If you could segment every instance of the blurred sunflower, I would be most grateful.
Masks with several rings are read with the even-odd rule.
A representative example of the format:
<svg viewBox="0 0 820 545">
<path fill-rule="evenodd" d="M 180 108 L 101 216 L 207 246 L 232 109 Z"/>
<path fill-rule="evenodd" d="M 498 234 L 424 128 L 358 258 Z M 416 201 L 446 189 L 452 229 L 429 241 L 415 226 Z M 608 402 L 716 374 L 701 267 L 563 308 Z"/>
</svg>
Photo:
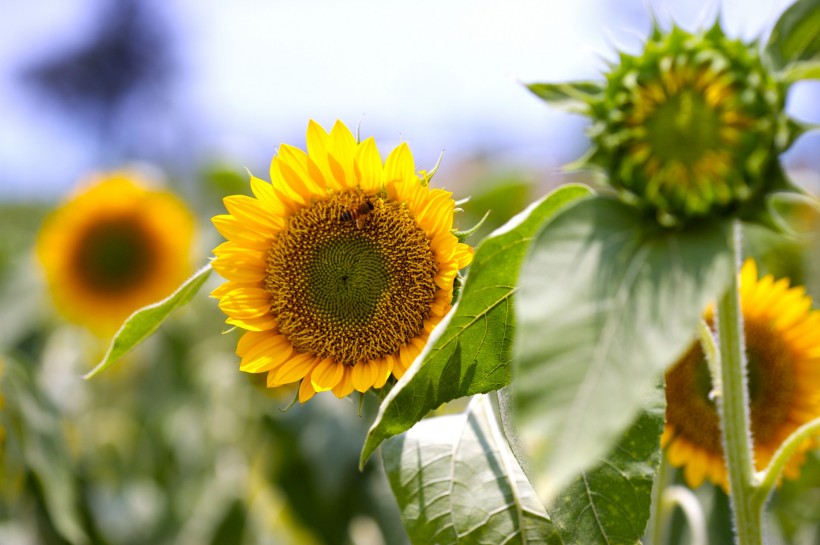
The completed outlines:
<svg viewBox="0 0 820 545">
<path fill-rule="evenodd" d="M 113 172 L 95 179 L 52 213 L 44 222 L 37 241 L 37 252 L 58 310 L 68 319 L 84 325 L 101 336 L 111 334 L 134 310 L 168 296 L 190 273 L 190 251 L 194 230 L 194 218 L 184 203 L 171 193 L 146 189 L 135 174 L 128 172 Z"/>
<path fill-rule="evenodd" d="M 802 287 L 789 287 L 788 278 L 775 281 L 771 274 L 759 280 L 755 261 L 747 260 L 740 273 L 740 296 L 744 322 L 748 367 L 748 378 L 751 412 L 751 430 L 754 443 L 755 465 L 758 470 L 765 468 L 780 445 L 797 428 L 820 415 L 820 311 L 811 309 L 811 301 Z M 710 395 L 712 384 L 710 372 L 699 342 L 695 344 L 666 374 L 667 422 L 661 441 L 671 465 L 684 468 L 685 481 L 693 488 L 699 486 L 706 477 L 727 490 L 728 483 L 723 454 L 717 407 Z M 812 441 L 806 441 L 785 467 L 783 476 L 796 479 L 806 451 L 813 446 Z M 713 314 L 709 309 L 706 317 L 711 323 Z"/>
<path fill-rule="evenodd" d="M 252 196 L 228 196 L 224 201 L 229 214 L 213 217 L 213 223 L 227 241 L 214 250 L 213 268 L 228 281 L 213 292 L 230 323 L 246 330 L 235 351 L 241 358 L 240 369 L 247 372 L 267 372 L 268 388 L 301 381 L 297 398 L 304 403 L 318 392 L 331 390 L 338 397 L 383 387 L 391 375 L 400 378 L 423 347 L 432 329 L 450 309 L 456 272 L 472 261 L 472 250 L 451 232 L 455 205 L 450 192 L 427 187 L 428 177 L 417 175 L 409 147 L 403 143 L 392 151 L 384 164 L 372 137 L 359 143 L 340 121 L 328 132 L 311 120 L 307 133 L 307 152 L 282 144 L 270 167 L 271 184 L 251 176 Z"/>
</svg>

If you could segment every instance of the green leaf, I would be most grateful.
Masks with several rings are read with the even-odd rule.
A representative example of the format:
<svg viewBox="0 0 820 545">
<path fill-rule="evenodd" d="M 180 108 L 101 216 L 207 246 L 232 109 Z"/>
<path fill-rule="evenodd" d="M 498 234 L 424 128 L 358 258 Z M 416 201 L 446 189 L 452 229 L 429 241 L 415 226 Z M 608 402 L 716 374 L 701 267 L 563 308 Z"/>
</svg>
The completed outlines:
<svg viewBox="0 0 820 545">
<path fill-rule="evenodd" d="M 785 71 L 784 80 L 789 84 L 802 80 L 814 79 L 815 80 L 820 79 L 820 59 L 817 60 L 796 62 L 788 66 Z"/>
<path fill-rule="evenodd" d="M 820 5 L 819 0 L 798 0 L 783 13 L 775 25 L 765 48 L 765 56 L 771 65 L 777 70 L 782 70 L 799 61 L 820 61 Z"/>
<path fill-rule="evenodd" d="M 518 330 L 513 372 L 513 420 L 532 459 L 533 482 L 546 506 L 576 476 L 606 453 L 642 408 L 663 370 L 675 361 L 695 338 L 696 327 L 705 306 L 722 293 L 733 271 L 730 221 L 705 221 L 684 230 L 665 230 L 645 219 L 631 206 L 606 196 L 581 200 L 560 214 L 540 232 L 522 269 L 516 302 Z"/>
<path fill-rule="evenodd" d="M 566 543 L 582 543 L 586 545 L 622 543 L 640 543 L 649 519 L 653 483 L 660 461 L 660 437 L 664 427 L 665 407 L 665 396 L 662 388 L 656 388 L 650 403 L 610 453 L 591 470 L 583 472 L 572 484 L 561 492 L 556 500 L 548 509 L 553 523 Z"/>
<path fill-rule="evenodd" d="M 576 113 L 587 113 L 589 109 L 589 103 L 603 93 L 603 84 L 596 82 L 571 82 L 569 83 L 540 83 L 528 84 L 527 88 L 538 97 L 561 110 Z"/>
<path fill-rule="evenodd" d="M 385 467 L 407 531 L 412 542 L 419 544 L 471 544 L 476 543 L 517 545 L 554 544 L 561 543 L 543 507 L 510 450 L 499 428 L 487 396 L 479 395 L 472 400 L 465 414 L 438 417 L 426 420 L 407 432 L 386 442 L 383 451 Z"/>
<path fill-rule="evenodd" d="M 465 396 L 497 390 L 509 384 L 513 319 L 511 297 L 514 291 L 520 265 L 526 250 L 540 226 L 563 206 L 590 193 L 586 186 L 568 185 L 556 190 L 531 206 L 485 239 L 478 247 L 458 303 L 432 334 L 425 348 L 407 372 L 386 397 L 370 430 L 362 451 L 361 464 L 365 462 L 382 441 L 410 428 L 431 410 L 446 402 Z"/>
<path fill-rule="evenodd" d="M 173 293 L 165 299 L 135 311 L 124 323 L 116 333 L 105 355 L 96 367 L 83 377 L 89 379 L 111 366 L 128 352 L 155 332 L 172 311 L 190 302 L 208 278 L 212 270 L 211 265 L 207 264 L 187 280 Z"/>
</svg>

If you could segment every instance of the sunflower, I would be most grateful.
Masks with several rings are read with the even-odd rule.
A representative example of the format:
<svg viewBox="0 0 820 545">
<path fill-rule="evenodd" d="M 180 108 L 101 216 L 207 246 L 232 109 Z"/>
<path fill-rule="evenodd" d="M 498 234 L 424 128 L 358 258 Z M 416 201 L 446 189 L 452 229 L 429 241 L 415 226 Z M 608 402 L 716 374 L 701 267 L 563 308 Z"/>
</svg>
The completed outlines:
<svg viewBox="0 0 820 545">
<path fill-rule="evenodd" d="M 705 215 L 733 213 L 767 190 L 771 179 L 771 170 L 788 139 L 777 135 L 788 133 L 788 122 L 784 113 L 785 97 L 782 87 L 766 69 L 756 48 L 729 38 L 716 26 L 705 33 L 692 34 L 676 27 L 666 34 L 654 33 L 639 57 L 620 53 L 620 63 L 607 74 L 607 84 L 591 103 L 589 111 L 593 121 L 590 133 L 594 147 L 590 162 L 600 165 L 611 175 L 610 182 L 628 198 L 656 211 L 662 223 L 677 224 Z"/>
<path fill-rule="evenodd" d="M 254 197 L 238 195 L 224 198 L 228 214 L 213 217 L 213 224 L 228 241 L 215 248 L 214 269 L 228 281 L 212 292 L 230 324 L 246 330 L 236 346 L 241 370 L 254 373 L 267 372 L 267 385 L 271 388 L 300 381 L 298 400 L 303 403 L 319 392 L 331 390 L 338 397 L 385 386 L 391 375 L 399 379 L 422 349 L 432 329 L 450 309 L 456 273 L 472 261 L 472 250 L 451 232 L 455 205 L 450 192 L 428 188 L 428 177 L 417 175 L 409 146 L 401 143 L 383 162 L 372 137 L 359 143 L 340 121 L 328 132 L 311 120 L 307 132 L 307 152 L 282 144 L 270 167 L 271 184 L 252 176 L 250 184 Z"/>
<path fill-rule="evenodd" d="M 788 279 L 775 280 L 770 274 L 759 280 L 755 261 L 747 260 L 740 273 L 740 296 L 744 322 L 747 355 L 751 429 L 754 444 L 755 464 L 758 470 L 764 469 L 785 439 L 799 427 L 820 415 L 820 311 L 811 309 L 811 300 L 800 287 L 789 287 Z M 671 465 L 684 468 L 685 481 L 693 488 L 699 486 L 706 477 L 727 490 L 728 483 L 724 460 L 717 409 L 711 393 L 712 385 L 709 369 L 699 342 L 695 344 L 666 374 L 667 421 L 662 440 Z M 812 447 L 812 441 L 806 441 L 784 469 L 784 477 L 796 478 L 806 450 Z M 711 311 L 707 311 L 707 321 L 712 321 Z"/>
<path fill-rule="evenodd" d="M 37 242 L 37 253 L 57 308 L 68 319 L 85 325 L 98 334 L 109 335 L 135 310 L 169 295 L 191 272 L 189 255 L 194 229 L 193 216 L 183 202 L 171 193 L 148 189 L 134 172 L 119 171 L 105 174 L 93 179 L 47 218 L 40 231 Z"/>
</svg>

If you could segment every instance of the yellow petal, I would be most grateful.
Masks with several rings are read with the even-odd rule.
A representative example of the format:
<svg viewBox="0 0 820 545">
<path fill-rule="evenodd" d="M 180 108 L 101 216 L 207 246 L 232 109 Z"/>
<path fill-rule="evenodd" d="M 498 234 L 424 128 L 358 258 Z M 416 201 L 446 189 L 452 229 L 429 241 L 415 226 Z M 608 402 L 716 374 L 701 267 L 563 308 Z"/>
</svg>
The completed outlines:
<svg viewBox="0 0 820 545">
<path fill-rule="evenodd" d="M 305 206 L 309 201 L 310 193 L 303 181 L 295 172 L 278 157 L 274 157 L 271 163 L 270 168 L 271 183 L 274 189 L 288 199 L 299 206 Z"/>
<path fill-rule="evenodd" d="M 222 296 L 218 304 L 219 308 L 229 316 L 240 319 L 261 316 L 270 313 L 270 293 L 261 288 L 244 288 L 240 289 L 236 289 L 229 293 Z"/>
<path fill-rule="evenodd" d="M 386 182 L 403 182 L 416 179 L 414 160 L 412 154 L 408 145 L 403 142 L 390 153 L 385 163 L 384 170 L 384 178 Z"/>
<path fill-rule="evenodd" d="M 376 361 L 377 367 L 377 371 L 376 378 L 373 385 L 374 388 L 381 388 L 385 385 L 393 370 L 394 362 L 395 361 L 393 355 L 386 355 L 386 356 Z"/>
<path fill-rule="evenodd" d="M 354 389 L 351 376 L 350 367 L 345 365 L 344 368 L 344 373 L 341 379 L 337 385 L 332 391 L 335 396 L 340 399 L 352 393 Z"/>
<path fill-rule="evenodd" d="M 269 371 L 277 367 L 289 358 L 293 351 L 291 343 L 282 335 L 269 335 L 268 338 L 257 344 L 243 356 L 240 365 L 240 370 L 245 372 L 256 373 Z"/>
<path fill-rule="evenodd" d="M 372 137 L 367 139 L 358 146 L 354 162 L 354 169 L 357 181 L 360 188 L 367 193 L 379 191 L 381 188 L 383 169 L 381 158 L 375 143 L 375 141 Z"/>
<path fill-rule="evenodd" d="M 307 145 L 309 161 L 309 169 L 313 172 L 315 178 L 315 169 L 320 172 L 327 188 L 334 191 L 341 190 L 344 186 L 338 183 L 330 168 L 328 158 L 328 148 L 330 145 L 330 137 L 326 131 L 315 121 L 311 120 L 308 125 L 307 138 Z"/>
<path fill-rule="evenodd" d="M 257 229 L 255 225 L 243 223 L 231 215 L 222 215 L 214 216 L 211 221 L 222 236 L 227 239 L 248 247 L 258 249 L 266 249 L 270 247 L 274 238 L 274 233 L 270 231 L 261 231 Z"/>
<path fill-rule="evenodd" d="M 366 362 L 359 362 L 351 369 L 351 376 L 353 385 L 356 390 L 363 393 L 370 389 L 373 385 L 377 378 L 378 370 L 377 364 L 373 361 L 368 361 Z"/>
<path fill-rule="evenodd" d="M 242 358 L 250 350 L 271 336 L 271 332 L 245 332 L 240 338 L 237 344 L 237 347 L 235 353 Z"/>
<path fill-rule="evenodd" d="M 313 388 L 310 380 L 303 379 L 301 380 L 298 395 L 298 399 L 301 404 L 305 403 L 313 397 L 316 393 L 315 389 Z"/>
<path fill-rule="evenodd" d="M 350 170 L 349 174 L 352 174 L 353 159 L 356 153 L 357 142 L 355 138 L 347 127 L 338 119 L 330 131 L 330 145 L 327 152 L 342 163 L 346 170 Z"/>
<path fill-rule="evenodd" d="M 701 485 L 708 472 L 708 462 L 704 453 L 698 449 L 693 449 L 690 459 L 687 462 L 684 471 L 684 476 L 686 481 L 690 488 L 696 488 Z"/>
<path fill-rule="evenodd" d="M 268 375 L 267 382 L 267 387 L 274 387 L 294 382 L 305 377 L 317 362 L 317 358 L 309 353 L 300 353 L 292 355 L 290 359 L 286 361 L 274 371 L 270 371 Z"/>
<path fill-rule="evenodd" d="M 248 284 L 260 284 L 264 279 L 266 272 L 266 251 L 243 247 L 229 240 L 214 249 L 214 253 L 217 257 L 212 263 L 212 267 L 218 274 L 231 281 Z"/>
<path fill-rule="evenodd" d="M 453 223 L 454 207 L 454 202 L 452 199 L 452 193 L 437 189 L 429 191 L 429 200 L 417 217 L 418 222 L 429 236 L 440 233 L 449 233 Z"/>
<path fill-rule="evenodd" d="M 223 198 L 223 202 L 230 214 L 242 223 L 250 224 L 253 229 L 261 233 L 268 233 L 277 232 L 283 229 L 285 225 L 285 220 L 264 207 L 259 200 L 253 198 L 245 195 L 234 195 Z"/>
<path fill-rule="evenodd" d="M 338 384 L 344 373 L 344 365 L 335 361 L 331 358 L 325 358 L 312 370 L 310 377 L 312 387 L 318 392 L 330 390 Z"/>
<path fill-rule="evenodd" d="M 263 316 L 240 318 L 236 317 L 229 317 L 225 323 L 251 331 L 264 331 L 274 329 L 277 325 L 275 320 L 272 315 L 268 314 Z"/>
<path fill-rule="evenodd" d="M 462 243 L 457 243 L 454 258 L 458 265 L 458 269 L 463 269 L 471 264 L 474 256 L 475 250 L 470 246 L 466 244 Z"/>
<path fill-rule="evenodd" d="M 285 178 L 290 179 L 294 177 L 298 179 L 304 187 L 307 192 L 306 197 L 316 196 L 320 197 L 326 195 L 326 189 L 323 183 L 313 177 L 310 172 L 308 165 L 308 159 L 305 152 L 295 147 L 284 144 L 280 146 L 279 154 L 280 164 L 281 168 L 287 167 L 290 171 Z"/>
</svg>

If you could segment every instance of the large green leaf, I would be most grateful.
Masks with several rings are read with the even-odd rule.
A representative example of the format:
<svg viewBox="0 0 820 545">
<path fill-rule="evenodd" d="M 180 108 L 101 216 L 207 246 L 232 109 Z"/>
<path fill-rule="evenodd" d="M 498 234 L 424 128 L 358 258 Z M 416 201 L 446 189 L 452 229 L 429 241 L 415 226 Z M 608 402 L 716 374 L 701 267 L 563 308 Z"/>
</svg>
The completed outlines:
<svg viewBox="0 0 820 545">
<path fill-rule="evenodd" d="M 781 70 L 796 62 L 807 61 L 820 61 L 820 0 L 798 0 L 783 13 L 773 29 L 765 49 L 766 58 L 775 69 Z"/>
<path fill-rule="evenodd" d="M 552 106 L 565 111 L 576 113 L 587 113 L 589 109 L 589 102 L 599 95 L 603 93 L 603 83 L 593 82 L 571 82 L 569 83 L 538 83 L 528 84 L 527 88 L 534 94 Z"/>
<path fill-rule="evenodd" d="M 591 470 L 583 472 L 570 486 L 561 491 L 557 499 L 548 509 L 553 523 L 565 542 L 589 545 L 602 544 L 638 544 L 644 533 L 649 518 L 653 483 L 660 460 L 660 437 L 664 426 L 665 398 L 663 388 L 657 388 L 648 406 L 610 453 Z"/>
<path fill-rule="evenodd" d="M 127 319 L 115 335 L 104 357 L 96 367 L 83 377 L 89 379 L 111 366 L 128 352 L 155 332 L 172 311 L 190 302 L 208 278 L 212 270 L 211 265 L 207 264 L 187 280 L 173 293 L 165 299 L 136 311 Z"/>
<path fill-rule="evenodd" d="M 567 184 L 531 206 L 484 240 L 478 247 L 459 302 L 432 334 L 425 348 L 402 379 L 386 397 L 370 430 L 362 452 L 362 465 L 384 439 L 407 430 L 434 408 L 453 399 L 500 389 L 509 383 L 513 323 L 512 296 L 523 256 L 534 235 L 544 222 L 565 205 L 591 192 L 585 186 Z"/>
<path fill-rule="evenodd" d="M 499 428 L 487 396 L 480 395 L 472 400 L 465 414 L 446 416 L 425 420 L 407 432 L 386 442 L 383 451 L 385 466 L 409 536 L 414 544 L 501 544 L 514 545 L 557 544 L 561 543 L 534 491 L 517 462 Z"/>
<path fill-rule="evenodd" d="M 631 206 L 607 197 L 595 197 L 575 203 L 542 229 L 522 270 L 516 302 L 517 338 L 513 374 L 513 420 L 532 459 L 533 483 L 547 506 L 558 491 L 607 452 L 644 405 L 661 372 L 676 359 L 694 339 L 698 321 L 705 306 L 719 296 L 733 271 L 730 221 L 707 221 L 680 231 L 665 230 L 642 218 Z"/>
</svg>

